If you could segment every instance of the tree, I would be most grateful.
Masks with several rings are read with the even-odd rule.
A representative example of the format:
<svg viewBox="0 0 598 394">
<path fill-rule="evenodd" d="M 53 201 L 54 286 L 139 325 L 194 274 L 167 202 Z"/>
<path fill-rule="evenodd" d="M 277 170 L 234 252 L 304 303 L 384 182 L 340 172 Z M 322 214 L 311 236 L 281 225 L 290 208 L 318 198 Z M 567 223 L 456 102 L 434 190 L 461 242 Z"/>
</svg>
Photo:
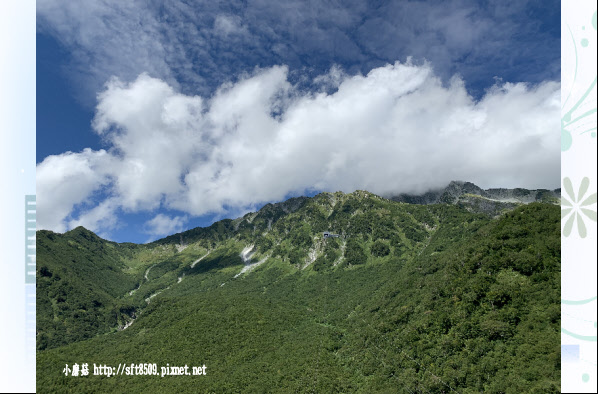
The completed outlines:
<svg viewBox="0 0 598 394">
<path fill-rule="evenodd" d="M 390 249 L 388 245 L 384 242 L 380 240 L 378 240 L 372 244 L 371 249 L 371 254 L 377 257 L 381 257 L 386 256 L 390 253 Z"/>
<path fill-rule="evenodd" d="M 367 257 L 361 245 L 356 239 L 353 238 L 348 240 L 347 245 L 345 251 L 345 258 L 348 264 L 352 265 L 365 264 L 367 260 Z"/>
</svg>

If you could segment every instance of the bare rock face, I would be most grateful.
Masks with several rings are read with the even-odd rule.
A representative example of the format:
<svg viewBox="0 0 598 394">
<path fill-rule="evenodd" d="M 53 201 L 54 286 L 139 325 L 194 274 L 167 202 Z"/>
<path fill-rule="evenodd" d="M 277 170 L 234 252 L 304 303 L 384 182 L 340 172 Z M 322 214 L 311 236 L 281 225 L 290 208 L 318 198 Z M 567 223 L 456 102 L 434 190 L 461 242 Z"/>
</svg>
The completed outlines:
<svg viewBox="0 0 598 394">
<path fill-rule="evenodd" d="M 443 203 L 449 203 L 453 204 L 457 202 L 461 196 L 465 194 L 469 194 L 476 195 L 484 197 L 488 197 L 487 193 L 476 185 L 470 182 L 452 181 L 443 191 L 440 197 L 438 202 Z"/>
<path fill-rule="evenodd" d="M 502 188 L 491 188 L 485 190 L 470 182 L 456 181 L 452 181 L 445 188 L 429 191 L 420 195 L 405 194 L 391 195 L 388 198 L 394 201 L 422 205 L 443 203 L 463 205 L 476 211 L 492 214 L 497 213 L 505 209 L 511 209 L 517 205 L 535 202 L 545 202 L 549 203 L 560 204 L 560 189 L 550 190 L 544 189 L 532 190 L 521 188 L 510 189 Z"/>
<path fill-rule="evenodd" d="M 557 202 L 551 200 L 553 199 L 560 200 L 561 194 L 560 188 L 553 190 L 540 189 L 536 190 L 531 190 L 519 188 L 511 189 L 506 189 L 503 188 L 499 189 L 490 189 L 486 190 L 490 198 L 503 201 L 509 201 L 525 203 L 529 203 L 537 201 L 550 202 Z"/>
</svg>

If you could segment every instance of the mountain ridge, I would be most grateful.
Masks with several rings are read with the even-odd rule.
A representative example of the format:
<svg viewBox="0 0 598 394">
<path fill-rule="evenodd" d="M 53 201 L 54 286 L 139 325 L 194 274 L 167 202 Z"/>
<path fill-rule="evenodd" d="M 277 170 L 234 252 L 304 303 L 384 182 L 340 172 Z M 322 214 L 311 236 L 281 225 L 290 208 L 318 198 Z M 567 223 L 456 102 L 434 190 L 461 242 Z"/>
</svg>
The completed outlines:
<svg viewBox="0 0 598 394">
<path fill-rule="evenodd" d="M 408 193 L 390 194 L 386 197 L 394 201 L 425 205 L 439 203 L 456 203 L 464 195 L 471 194 L 505 203 L 518 203 L 545 202 L 560 203 L 561 189 L 559 188 L 552 190 L 547 189 L 503 188 L 493 188 L 483 189 L 471 182 L 463 181 L 451 181 L 446 187 L 430 190 L 422 194 L 412 194 Z"/>
<path fill-rule="evenodd" d="M 514 208 L 522 204 L 527 204 L 533 202 L 543 202 L 555 204 L 560 204 L 560 188 L 552 190 L 547 189 L 501 188 L 495 188 L 483 189 L 473 183 L 464 181 L 451 181 L 446 187 L 427 191 L 421 194 L 409 194 L 405 193 L 380 196 L 365 190 L 356 190 L 350 193 L 338 192 L 322 192 L 312 197 L 293 197 L 281 202 L 266 204 L 257 211 L 248 213 L 241 217 L 230 219 L 234 225 L 236 230 L 242 221 L 252 222 L 257 216 L 269 218 L 272 222 L 284 214 L 293 213 L 309 200 L 314 199 L 329 198 L 335 205 L 337 201 L 344 201 L 345 196 L 352 196 L 360 199 L 369 196 L 403 203 L 419 205 L 444 204 L 459 205 L 473 212 L 483 213 L 492 216 L 498 215 Z M 150 243 L 164 243 L 167 238 L 169 242 L 177 241 L 188 234 L 196 233 L 199 227 L 176 233 L 154 241 Z M 203 228 L 211 228 L 213 224 Z"/>
<path fill-rule="evenodd" d="M 40 392 L 70 391 L 81 392 L 110 390 L 112 380 L 97 376 L 81 379 L 61 377 L 55 366 L 85 359 L 111 364 L 138 362 L 177 365 L 205 363 L 211 372 L 201 380 L 201 390 L 235 392 L 396 392 L 398 382 L 413 392 L 442 392 L 448 386 L 460 392 L 557 392 L 560 385 L 560 207 L 546 202 L 500 206 L 499 213 L 485 211 L 486 197 L 462 192 L 458 202 L 421 205 L 396 202 L 362 190 L 351 193 L 324 193 L 263 206 L 259 211 L 172 235 L 148 244 L 117 243 L 108 241 L 81 227 L 62 234 L 45 231 L 37 232 L 37 386 Z M 118 376 L 132 393 L 158 389 L 165 392 L 197 392 L 197 377 Z M 343 235 L 338 238 L 324 238 L 324 231 Z"/>
<path fill-rule="evenodd" d="M 197 233 L 203 229 L 209 229 L 221 222 L 226 223 L 231 222 L 236 232 L 241 222 L 246 221 L 251 224 L 255 218 L 259 216 L 274 220 L 285 214 L 293 213 L 310 199 L 327 197 L 333 201 L 343 200 L 344 196 L 353 196 L 359 198 L 372 196 L 397 202 L 417 205 L 450 204 L 463 206 L 473 212 L 485 213 L 494 216 L 523 204 L 528 204 L 532 202 L 543 202 L 555 204 L 560 204 L 561 188 L 556 189 L 494 188 L 483 189 L 471 182 L 465 181 L 451 181 L 445 188 L 432 189 L 420 194 L 403 193 L 383 195 L 379 196 L 365 190 L 356 190 L 350 193 L 338 192 L 322 192 L 312 197 L 299 196 L 275 203 L 267 203 L 258 210 L 233 219 L 223 219 L 205 227 L 197 227 L 181 231 L 147 243 L 151 244 L 177 241 L 189 234 Z M 92 231 L 82 226 L 79 226 L 63 234 L 79 234 L 84 237 L 100 237 Z M 135 244 L 127 241 L 118 244 Z M 50 230 L 39 230 L 55 233 Z"/>
</svg>

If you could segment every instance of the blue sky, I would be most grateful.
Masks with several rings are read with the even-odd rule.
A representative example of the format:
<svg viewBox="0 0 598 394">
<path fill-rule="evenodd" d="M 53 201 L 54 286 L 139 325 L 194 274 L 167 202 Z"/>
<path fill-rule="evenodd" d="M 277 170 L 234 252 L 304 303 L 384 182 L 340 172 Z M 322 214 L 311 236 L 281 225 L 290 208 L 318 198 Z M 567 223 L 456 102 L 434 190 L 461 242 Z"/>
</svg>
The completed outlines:
<svg viewBox="0 0 598 394">
<path fill-rule="evenodd" d="M 37 2 L 37 100 L 38 226 L 62 232 L 81 224 L 112 240 L 143 242 L 226 217 L 235 217 L 271 201 L 323 191 L 367 189 L 377 193 L 420 192 L 458 179 L 471 180 L 485 187 L 559 187 L 560 158 L 559 144 L 560 34 L 560 1 L 303 2 L 265 1 L 218 2 L 96 1 L 73 2 L 42 0 Z"/>
</svg>

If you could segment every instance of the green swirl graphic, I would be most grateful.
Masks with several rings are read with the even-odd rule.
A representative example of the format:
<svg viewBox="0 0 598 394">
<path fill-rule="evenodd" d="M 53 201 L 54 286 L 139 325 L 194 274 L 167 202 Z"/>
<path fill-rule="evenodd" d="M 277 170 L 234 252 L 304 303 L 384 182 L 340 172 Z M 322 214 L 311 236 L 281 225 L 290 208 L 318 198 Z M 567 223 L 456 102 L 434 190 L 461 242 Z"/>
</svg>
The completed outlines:
<svg viewBox="0 0 598 394">
<path fill-rule="evenodd" d="M 578 133 L 580 135 L 590 133 L 591 137 L 595 138 L 596 134 L 595 132 L 596 128 L 591 125 L 587 125 L 579 122 L 596 113 L 598 109 L 595 107 L 590 109 L 578 116 L 572 119 L 573 112 L 577 110 L 582 104 L 587 104 L 586 99 L 596 85 L 597 79 L 595 78 L 593 82 L 587 87 L 584 93 L 576 103 L 565 113 L 561 116 L 561 151 L 564 152 L 570 149 L 573 143 L 572 129 L 580 128 L 585 126 L 589 128 Z M 567 27 L 572 42 L 575 55 L 575 64 L 573 80 L 573 86 L 577 80 L 579 61 L 577 44 L 571 28 L 567 25 Z M 590 45 L 588 39 L 584 38 L 580 42 L 581 48 L 586 48 Z M 563 111 L 571 96 L 572 91 L 576 89 L 571 89 L 568 94 L 562 106 Z M 596 17 L 597 13 L 595 12 L 592 18 L 592 26 L 596 30 Z"/>
<path fill-rule="evenodd" d="M 570 300 L 561 299 L 561 304 L 570 305 L 581 305 L 589 303 L 597 299 L 597 295 L 593 297 L 585 300 L 580 300 L 576 301 Z"/>
<path fill-rule="evenodd" d="M 589 341 L 596 342 L 597 340 L 597 336 L 586 336 L 574 333 L 567 330 L 563 328 L 561 328 L 561 332 L 566 334 L 574 338 L 585 341 Z"/>
</svg>

